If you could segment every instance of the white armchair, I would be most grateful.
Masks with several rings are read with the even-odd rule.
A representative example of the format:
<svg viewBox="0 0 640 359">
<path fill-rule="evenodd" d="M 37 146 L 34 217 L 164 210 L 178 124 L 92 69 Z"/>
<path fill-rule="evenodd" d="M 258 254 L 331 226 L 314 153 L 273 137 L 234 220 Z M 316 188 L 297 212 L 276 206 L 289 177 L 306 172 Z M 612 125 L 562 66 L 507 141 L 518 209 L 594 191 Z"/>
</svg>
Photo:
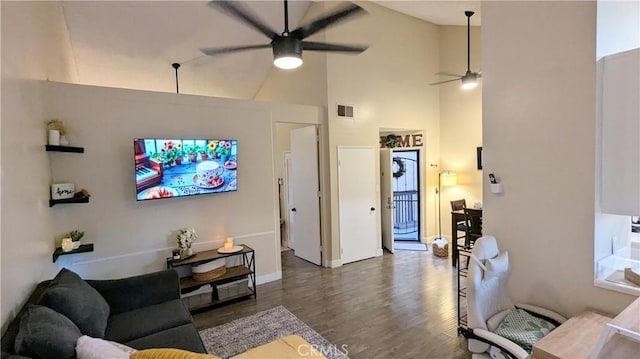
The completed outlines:
<svg viewBox="0 0 640 359">
<path fill-rule="evenodd" d="M 567 320 L 563 316 L 550 310 L 527 304 L 520 304 L 514 305 L 506 289 L 506 285 L 509 269 L 509 261 L 507 252 L 500 253 L 495 238 L 491 236 L 480 237 L 475 243 L 472 252 L 468 270 L 467 287 L 468 330 L 462 333 L 468 338 L 468 347 L 475 359 L 489 356 L 494 359 L 511 358 L 523 359 L 530 358 L 529 352 L 513 341 L 495 333 L 505 317 L 514 315 L 513 310 L 522 309 L 537 318 L 545 319 L 541 323 L 550 323 L 557 326 Z M 547 331 L 538 330 L 535 334 L 539 336 Z"/>
</svg>

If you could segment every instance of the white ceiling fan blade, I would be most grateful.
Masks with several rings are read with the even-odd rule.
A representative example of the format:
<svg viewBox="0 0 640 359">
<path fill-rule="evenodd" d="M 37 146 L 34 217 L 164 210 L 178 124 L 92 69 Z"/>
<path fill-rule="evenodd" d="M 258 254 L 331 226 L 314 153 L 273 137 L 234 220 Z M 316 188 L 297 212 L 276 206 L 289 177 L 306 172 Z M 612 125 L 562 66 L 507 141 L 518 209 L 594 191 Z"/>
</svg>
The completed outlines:
<svg viewBox="0 0 640 359">
<path fill-rule="evenodd" d="M 459 77 L 460 78 L 464 76 L 460 74 L 456 74 L 445 72 L 439 72 L 437 73 L 436 74 L 436 75 L 451 76 L 455 77 Z"/>
<path fill-rule="evenodd" d="M 460 78 L 456 78 L 456 79 L 447 80 L 433 83 L 428 84 L 430 85 L 437 85 L 447 83 L 449 82 L 460 81 Z"/>
</svg>

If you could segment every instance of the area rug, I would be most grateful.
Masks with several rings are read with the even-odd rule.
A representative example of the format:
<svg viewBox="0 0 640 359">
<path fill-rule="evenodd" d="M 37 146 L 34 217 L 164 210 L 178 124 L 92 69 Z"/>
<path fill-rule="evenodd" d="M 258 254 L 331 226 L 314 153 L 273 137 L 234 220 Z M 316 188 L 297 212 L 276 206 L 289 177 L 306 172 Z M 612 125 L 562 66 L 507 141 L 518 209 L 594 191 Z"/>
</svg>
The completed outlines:
<svg viewBox="0 0 640 359">
<path fill-rule="evenodd" d="M 329 359 L 348 359 L 340 345 L 333 345 L 314 330 L 299 319 L 282 305 L 225 324 L 203 330 L 199 332 L 208 353 L 213 354 L 225 359 L 288 335 L 299 335 Z"/>
<path fill-rule="evenodd" d="M 403 242 L 398 241 L 394 242 L 394 249 L 397 250 L 407 250 L 422 251 L 426 251 L 427 249 L 426 245 L 424 243 L 416 242 Z"/>
</svg>

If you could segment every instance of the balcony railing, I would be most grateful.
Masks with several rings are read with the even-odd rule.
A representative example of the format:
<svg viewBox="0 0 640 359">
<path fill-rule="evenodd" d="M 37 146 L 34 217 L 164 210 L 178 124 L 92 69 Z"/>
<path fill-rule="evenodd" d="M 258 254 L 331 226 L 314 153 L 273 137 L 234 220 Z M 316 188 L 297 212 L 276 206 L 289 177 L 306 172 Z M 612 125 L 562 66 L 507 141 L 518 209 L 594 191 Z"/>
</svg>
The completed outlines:
<svg viewBox="0 0 640 359">
<path fill-rule="evenodd" d="M 394 234 L 407 234 L 416 232 L 418 229 L 418 206 L 419 202 L 418 195 L 418 191 L 399 191 L 393 193 L 394 201 Z"/>
</svg>

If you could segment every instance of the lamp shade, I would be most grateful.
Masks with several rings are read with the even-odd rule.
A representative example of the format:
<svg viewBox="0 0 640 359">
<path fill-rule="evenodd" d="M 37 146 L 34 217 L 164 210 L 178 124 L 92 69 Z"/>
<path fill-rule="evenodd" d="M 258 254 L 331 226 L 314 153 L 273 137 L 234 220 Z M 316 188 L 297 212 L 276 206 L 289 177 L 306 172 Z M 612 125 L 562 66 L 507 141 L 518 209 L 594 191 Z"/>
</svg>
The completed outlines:
<svg viewBox="0 0 640 359">
<path fill-rule="evenodd" d="M 455 186 L 457 183 L 457 177 L 456 173 L 448 171 L 447 171 L 440 173 L 441 179 L 441 186 Z"/>
</svg>

